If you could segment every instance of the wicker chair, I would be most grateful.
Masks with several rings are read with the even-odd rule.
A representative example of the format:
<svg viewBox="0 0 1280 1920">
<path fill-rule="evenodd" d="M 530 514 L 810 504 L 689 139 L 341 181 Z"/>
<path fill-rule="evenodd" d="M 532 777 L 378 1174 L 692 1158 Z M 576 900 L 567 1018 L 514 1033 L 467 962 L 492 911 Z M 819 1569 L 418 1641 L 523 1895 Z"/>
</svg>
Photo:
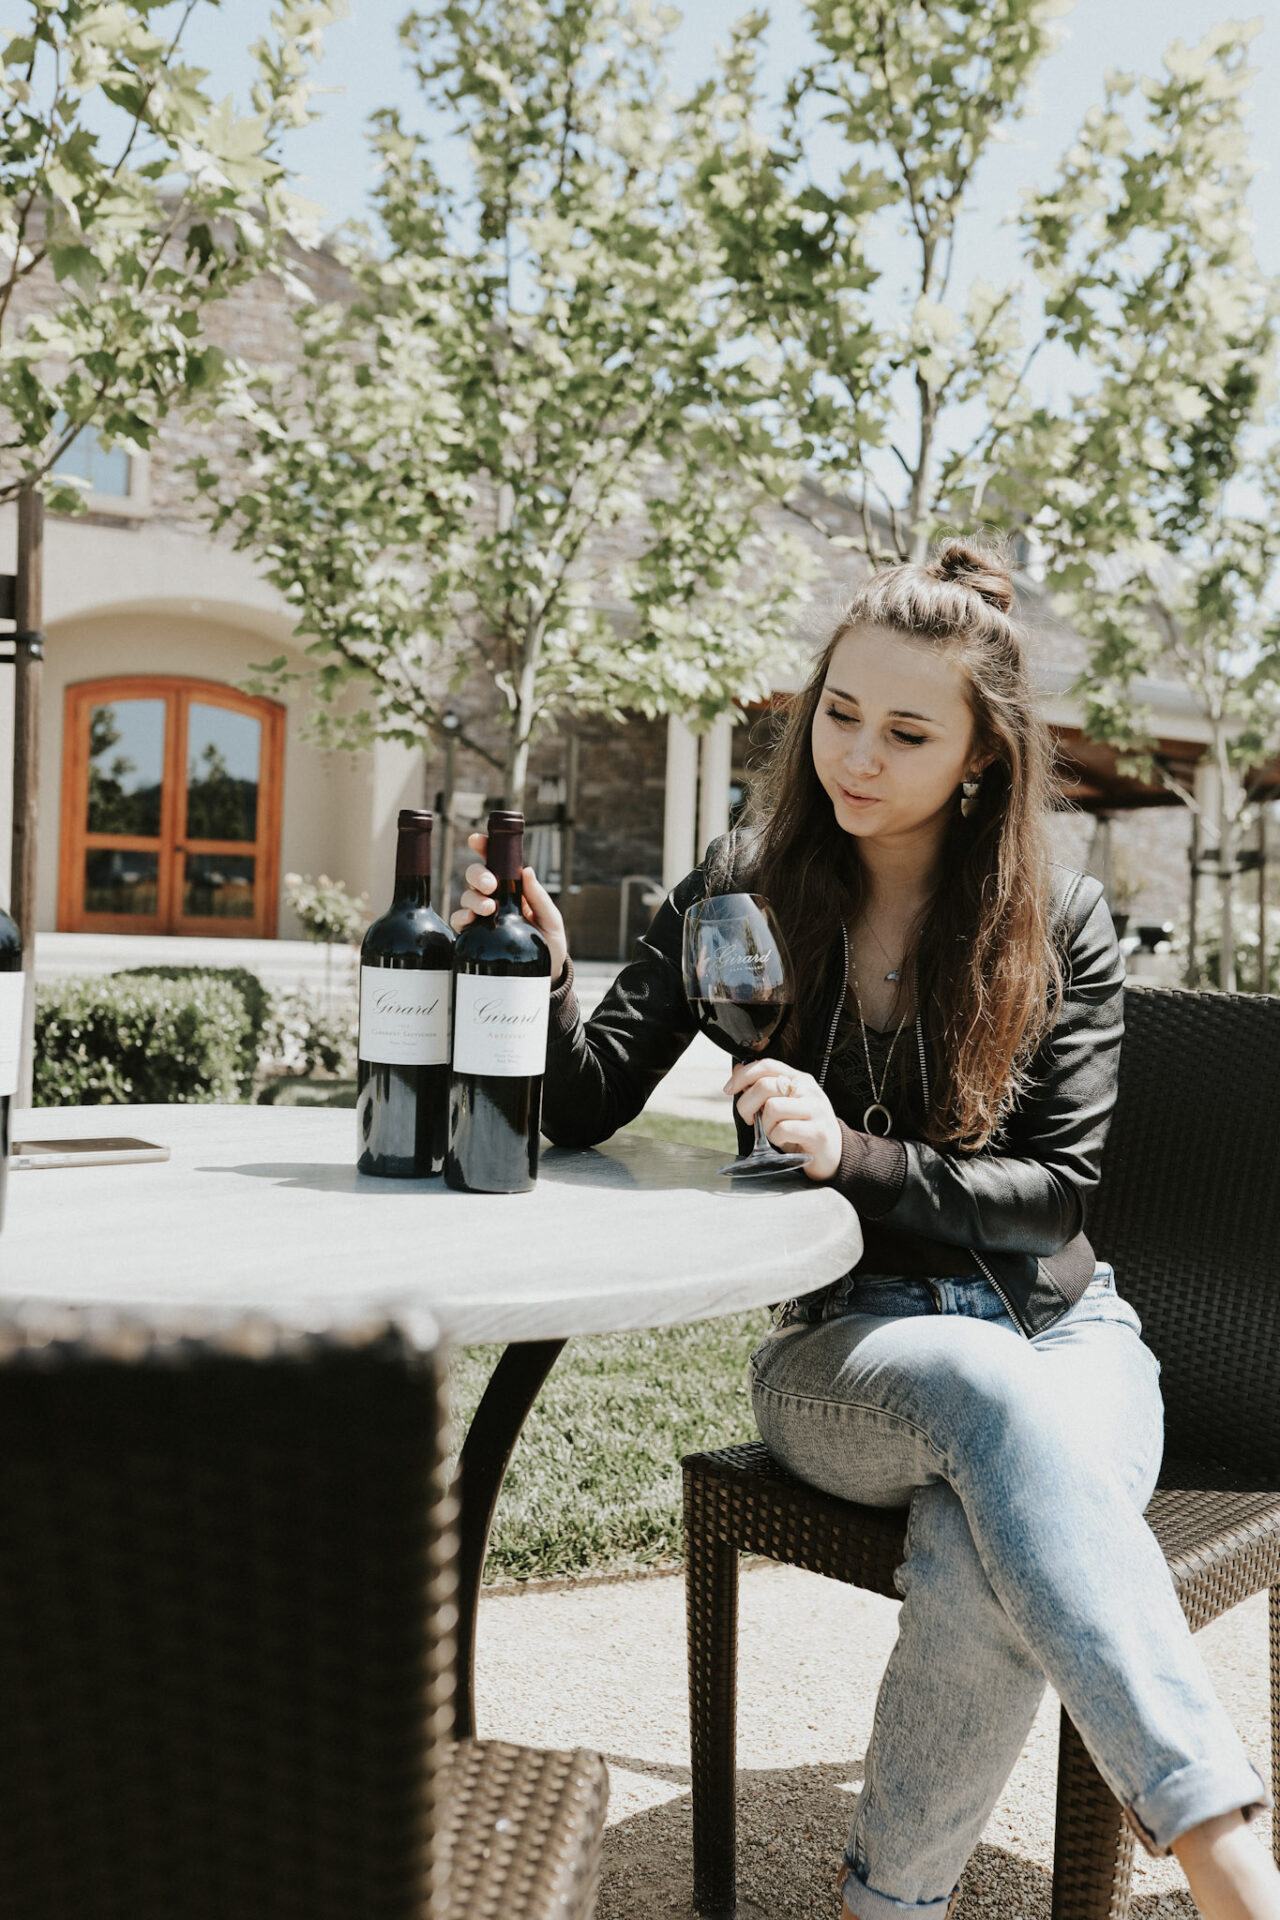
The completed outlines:
<svg viewBox="0 0 1280 1920">
<path fill-rule="evenodd" d="M 517 1873 L 521 1907 L 566 1920 L 592 1911 L 607 1780 L 597 1755 L 537 1753 L 492 1742 L 453 1747 L 453 1503 L 445 1492 L 443 1413 L 436 1353 L 392 1326 L 293 1336 L 255 1316 L 184 1338 L 108 1314 L 12 1311 L 0 1318 L 0 1910 L 7 1920 L 457 1920 L 506 1910 Z"/>
<path fill-rule="evenodd" d="M 1128 993 L 1118 1105 L 1088 1226 L 1094 1245 L 1115 1265 L 1119 1290 L 1141 1313 L 1145 1337 L 1162 1362 L 1167 1432 L 1166 1459 L 1148 1513 L 1193 1630 L 1265 1587 L 1270 1590 L 1272 1778 L 1280 1784 L 1280 1289 L 1280 1165 L 1271 1104 L 1280 1085 L 1280 1000 L 1136 988 Z M 695 1903 L 703 1913 L 732 1913 L 735 1903 L 735 1716 L 738 1553 L 762 1555 L 895 1597 L 894 1574 L 903 1554 L 905 1516 L 822 1496 L 783 1471 L 759 1443 L 689 1457 L 684 1461 L 692 1740 Z M 1123 1920 L 1129 1911 L 1133 1838 L 1065 1712 L 1060 1728 L 1053 1920 Z"/>
</svg>

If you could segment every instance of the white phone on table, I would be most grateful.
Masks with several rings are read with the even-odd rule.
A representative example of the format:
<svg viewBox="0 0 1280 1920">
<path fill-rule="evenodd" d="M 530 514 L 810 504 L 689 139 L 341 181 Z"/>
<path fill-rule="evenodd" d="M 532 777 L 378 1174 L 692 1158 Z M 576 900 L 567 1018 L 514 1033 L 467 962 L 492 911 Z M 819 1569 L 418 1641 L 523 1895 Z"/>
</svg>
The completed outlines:
<svg viewBox="0 0 1280 1920">
<path fill-rule="evenodd" d="M 31 1141 L 14 1141 L 11 1146 L 10 1165 L 13 1169 L 54 1168 L 107 1164 L 120 1164 L 169 1160 L 169 1147 L 130 1137 L 112 1136 L 97 1138 L 65 1138 Z"/>
</svg>

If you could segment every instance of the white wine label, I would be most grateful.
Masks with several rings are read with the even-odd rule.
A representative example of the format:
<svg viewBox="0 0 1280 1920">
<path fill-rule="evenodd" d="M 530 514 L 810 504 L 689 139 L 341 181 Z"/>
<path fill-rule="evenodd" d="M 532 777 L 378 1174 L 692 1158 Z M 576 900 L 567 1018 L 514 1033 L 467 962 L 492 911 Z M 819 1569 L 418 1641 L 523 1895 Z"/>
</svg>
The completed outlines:
<svg viewBox="0 0 1280 1920">
<path fill-rule="evenodd" d="M 455 979 L 456 1002 L 453 1049 L 453 1071 L 507 1077 L 540 1076 L 545 1071 L 550 991 L 549 976 L 532 979 L 460 974 Z"/>
<path fill-rule="evenodd" d="M 0 976 L 0 1096 L 13 1095 L 17 1090 L 18 1071 L 23 1017 L 26 976 L 21 972 L 2 972 Z"/>
<path fill-rule="evenodd" d="M 451 974 L 445 971 L 362 966 L 358 1052 L 361 1059 L 372 1064 L 427 1065 L 448 1063 L 449 1052 Z"/>
</svg>

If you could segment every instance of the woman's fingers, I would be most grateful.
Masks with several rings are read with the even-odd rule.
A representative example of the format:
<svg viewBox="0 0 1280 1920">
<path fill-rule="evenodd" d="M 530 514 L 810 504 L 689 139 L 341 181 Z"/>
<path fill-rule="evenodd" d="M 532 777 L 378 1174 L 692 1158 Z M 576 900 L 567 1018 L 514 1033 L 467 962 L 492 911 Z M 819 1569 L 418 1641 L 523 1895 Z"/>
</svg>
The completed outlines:
<svg viewBox="0 0 1280 1920">
<path fill-rule="evenodd" d="M 724 1089 L 726 1093 L 741 1093 L 765 1075 L 777 1077 L 790 1075 L 798 1079 L 800 1075 L 780 1061 L 768 1057 L 739 1065 L 735 1067 Z"/>
<path fill-rule="evenodd" d="M 750 1126 L 758 1116 L 765 1136 L 775 1148 L 806 1152 L 811 1158 L 805 1172 L 815 1180 L 832 1178 L 839 1168 L 842 1145 L 841 1130 L 828 1096 L 812 1076 L 774 1061 L 762 1061 L 734 1070 L 727 1091 L 742 1087 L 736 1094 L 736 1112 Z"/>
<path fill-rule="evenodd" d="M 752 1121 L 759 1110 L 772 1099 L 780 1099 L 792 1103 L 793 1111 L 797 1102 L 807 1111 L 811 1110 L 814 1099 L 825 1102 L 825 1096 L 808 1076 L 777 1062 L 757 1062 L 746 1068 L 737 1069 L 728 1082 L 725 1091 L 735 1094 L 738 1111 L 746 1121 Z"/>
<path fill-rule="evenodd" d="M 802 1096 L 771 1090 L 767 1084 L 762 1084 L 738 1099 L 737 1110 L 747 1124 L 753 1123 L 757 1114 L 761 1114 L 766 1131 L 783 1118 L 814 1117 L 813 1105 Z"/>
<path fill-rule="evenodd" d="M 532 867 L 525 866 L 522 871 L 523 899 L 529 915 L 539 927 L 549 930 L 563 930 L 563 920 L 555 901 L 543 886 Z"/>
</svg>

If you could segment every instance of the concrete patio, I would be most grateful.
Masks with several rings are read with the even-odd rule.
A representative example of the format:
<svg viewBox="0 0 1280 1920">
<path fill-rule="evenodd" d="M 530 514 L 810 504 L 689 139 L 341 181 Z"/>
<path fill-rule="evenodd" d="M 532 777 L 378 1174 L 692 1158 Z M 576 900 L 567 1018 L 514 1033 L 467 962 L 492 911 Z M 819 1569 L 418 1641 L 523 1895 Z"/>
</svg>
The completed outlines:
<svg viewBox="0 0 1280 1920">
<path fill-rule="evenodd" d="M 598 1920 L 693 1920 L 683 1582 L 677 1575 L 619 1581 L 493 1593 L 481 1603 L 478 1660 L 478 1724 L 481 1734 L 552 1746 L 585 1745 L 607 1755 L 612 1790 Z M 897 1604 L 791 1568 L 755 1565 L 742 1575 L 740 1642 L 739 1920 L 838 1920 L 835 1873 L 858 1788 L 879 1679 L 896 1631 Z M 956 1920 L 1049 1920 L 1058 1709 L 1049 1695 L 968 1870 Z M 1267 1604 L 1264 1593 L 1210 1626 L 1197 1639 L 1217 1687 L 1264 1778 L 1269 1770 Z M 1175 1862 L 1151 1860 L 1139 1851 L 1131 1920 L 1193 1920 L 1195 1910 Z"/>
</svg>

